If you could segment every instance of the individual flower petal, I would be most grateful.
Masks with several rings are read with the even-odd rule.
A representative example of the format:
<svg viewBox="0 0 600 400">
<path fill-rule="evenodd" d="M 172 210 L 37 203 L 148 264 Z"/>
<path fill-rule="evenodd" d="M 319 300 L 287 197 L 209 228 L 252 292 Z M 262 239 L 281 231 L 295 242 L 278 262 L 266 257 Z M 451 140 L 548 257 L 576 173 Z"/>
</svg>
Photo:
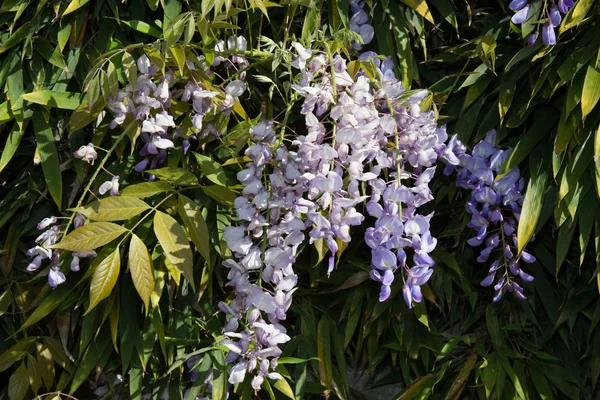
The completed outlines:
<svg viewBox="0 0 600 400">
<path fill-rule="evenodd" d="M 64 283 L 66 279 L 65 275 L 61 272 L 60 271 L 58 267 L 54 266 L 53 266 L 49 272 L 48 275 L 48 282 L 52 289 L 56 289 L 57 286 Z"/>
<path fill-rule="evenodd" d="M 544 24 L 542 28 L 542 38 L 545 45 L 548 46 L 555 45 L 556 43 L 556 37 L 555 33 L 554 28 L 551 23 L 547 22 L 549 23 Z"/>
<path fill-rule="evenodd" d="M 524 22 L 528 19 L 529 14 L 530 6 L 528 3 L 526 6 L 521 9 L 521 10 L 514 14 L 511 20 L 514 24 L 520 24 Z"/>
</svg>

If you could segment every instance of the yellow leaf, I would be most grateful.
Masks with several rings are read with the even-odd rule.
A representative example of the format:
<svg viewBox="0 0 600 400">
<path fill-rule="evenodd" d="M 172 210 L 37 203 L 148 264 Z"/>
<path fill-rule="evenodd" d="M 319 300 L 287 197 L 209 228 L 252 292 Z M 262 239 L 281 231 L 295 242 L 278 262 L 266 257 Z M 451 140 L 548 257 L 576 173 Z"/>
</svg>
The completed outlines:
<svg viewBox="0 0 600 400">
<path fill-rule="evenodd" d="M 150 296 L 154 288 L 155 283 L 152 262 L 151 258 L 145 245 L 141 239 L 133 233 L 132 236 L 129 248 L 128 263 L 133 283 L 145 306 L 147 316 L 149 309 Z"/>
<path fill-rule="evenodd" d="M 109 243 L 128 230 L 119 225 L 108 222 L 96 222 L 94 223 L 87 224 L 75 230 L 62 239 L 62 241 L 54 245 L 48 247 L 63 249 L 71 251 L 82 251 L 91 250 Z"/>
<path fill-rule="evenodd" d="M 89 2 L 89 0 L 72 0 L 68 7 L 67 8 L 63 13 L 62 17 L 63 17 L 77 10 Z"/>
<path fill-rule="evenodd" d="M 93 220 L 98 221 L 115 221 L 126 220 L 135 216 L 150 208 L 150 206 L 138 198 L 126 196 L 117 196 L 113 197 L 109 197 L 95 201 L 85 207 L 77 208 L 73 210 L 80 213 Z"/>
<path fill-rule="evenodd" d="M 179 212 L 182 219 L 189 232 L 190 237 L 196 248 L 206 260 L 210 260 L 210 248 L 208 232 L 208 228 L 202 214 L 200 207 L 191 199 L 185 196 L 181 195 L 179 197 Z"/>
<path fill-rule="evenodd" d="M 120 256 L 119 249 L 117 248 L 112 253 L 99 263 L 93 274 L 90 286 L 90 303 L 88 309 L 86 310 L 86 314 L 90 312 L 96 305 L 110 294 L 117 281 L 120 270 Z"/>
<path fill-rule="evenodd" d="M 162 247 L 167 258 L 184 276 L 189 282 L 195 291 L 195 286 L 193 278 L 193 255 L 184 231 L 177 221 L 170 216 L 157 210 L 154 217 L 154 231 L 156 236 Z"/>
</svg>

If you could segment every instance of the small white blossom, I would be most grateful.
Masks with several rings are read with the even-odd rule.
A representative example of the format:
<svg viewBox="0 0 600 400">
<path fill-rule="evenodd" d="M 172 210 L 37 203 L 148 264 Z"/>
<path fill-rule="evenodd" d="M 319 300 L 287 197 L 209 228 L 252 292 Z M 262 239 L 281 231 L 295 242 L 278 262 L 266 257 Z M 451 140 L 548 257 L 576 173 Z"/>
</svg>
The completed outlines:
<svg viewBox="0 0 600 400">
<path fill-rule="evenodd" d="M 87 145 L 81 146 L 77 151 L 72 154 L 76 157 L 76 158 L 81 159 L 93 165 L 95 160 L 97 159 L 97 153 L 94 148 L 94 146 L 91 142 Z"/>
</svg>

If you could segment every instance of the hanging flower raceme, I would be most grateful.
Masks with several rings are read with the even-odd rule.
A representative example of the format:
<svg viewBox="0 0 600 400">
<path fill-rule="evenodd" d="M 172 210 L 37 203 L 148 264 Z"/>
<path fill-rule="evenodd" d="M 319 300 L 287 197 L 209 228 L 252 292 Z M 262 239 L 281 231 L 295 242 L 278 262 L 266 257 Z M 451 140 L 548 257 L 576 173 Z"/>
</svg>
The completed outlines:
<svg viewBox="0 0 600 400">
<path fill-rule="evenodd" d="M 519 25 L 533 18 L 532 11 L 539 6 L 543 14 L 537 19 L 546 20 L 545 24 L 541 24 L 542 39 L 545 46 L 551 46 L 557 43 L 555 28 L 559 26 L 562 20 L 562 15 L 567 14 L 570 9 L 574 6 L 574 0 L 560 0 L 556 1 L 540 0 L 529 3 L 525 0 L 512 0 L 508 7 L 515 12 L 511 19 L 514 24 Z M 527 37 L 527 43 L 530 47 L 536 43 L 540 33 L 537 29 Z"/>
<path fill-rule="evenodd" d="M 517 277 L 528 283 L 535 279 L 523 269 L 523 263 L 527 264 L 535 261 L 535 257 L 524 250 L 518 255 L 516 233 L 522 205 L 524 182 L 517 166 L 497 180 L 502 166 L 510 154 L 510 150 L 503 150 L 495 147 L 496 132 L 492 130 L 487 134 L 485 139 L 478 143 L 469 154 L 465 146 L 454 136 L 444 150 L 440 153 L 440 157 L 448 164 L 445 170 L 445 174 L 457 173 L 457 186 L 470 190 L 472 195 L 466 205 L 466 210 L 472 217 L 467 225 L 476 235 L 468 240 L 469 245 L 482 250 L 477 258 L 478 263 L 487 263 L 492 260 L 487 277 L 480 284 L 485 287 L 493 285 L 496 292 L 494 302 L 499 301 L 507 290 L 520 299 L 525 299 L 523 288 L 515 281 Z"/>
</svg>

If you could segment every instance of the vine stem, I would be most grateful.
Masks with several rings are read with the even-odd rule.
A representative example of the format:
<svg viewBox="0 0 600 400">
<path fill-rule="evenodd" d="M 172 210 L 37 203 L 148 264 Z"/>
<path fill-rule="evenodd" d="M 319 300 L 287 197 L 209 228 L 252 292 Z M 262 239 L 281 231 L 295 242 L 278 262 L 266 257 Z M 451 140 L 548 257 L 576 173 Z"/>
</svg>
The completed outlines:
<svg viewBox="0 0 600 400">
<path fill-rule="evenodd" d="M 79 199 L 76 205 L 76 208 L 80 208 L 83 203 L 83 201 L 95 180 L 100 172 L 100 171 L 104 170 L 104 166 L 109 157 L 116 148 L 121 141 L 126 135 L 126 131 L 124 131 L 108 150 L 107 149 L 106 154 L 93 174 L 84 190 L 82 195 Z M 63 233 L 61 238 L 65 236 L 69 229 L 72 223 L 76 213 L 73 213 L 69 219 L 66 227 Z"/>
</svg>

